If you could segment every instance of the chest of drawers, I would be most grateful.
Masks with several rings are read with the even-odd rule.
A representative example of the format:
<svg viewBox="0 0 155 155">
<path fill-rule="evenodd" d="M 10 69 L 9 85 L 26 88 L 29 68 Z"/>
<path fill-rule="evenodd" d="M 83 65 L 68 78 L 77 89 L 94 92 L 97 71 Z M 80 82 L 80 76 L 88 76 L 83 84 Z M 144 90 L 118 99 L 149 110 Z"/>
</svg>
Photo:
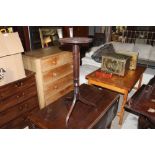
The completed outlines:
<svg viewBox="0 0 155 155">
<path fill-rule="evenodd" d="M 33 72 L 27 71 L 26 72 L 26 77 L 22 79 L 16 81 L 2 86 L 0 86 L 0 128 L 23 128 L 27 126 L 27 115 L 31 112 L 39 109 L 38 99 L 36 85 L 35 79 L 35 75 Z"/>
<path fill-rule="evenodd" d="M 61 51 L 58 47 L 49 47 L 51 48 L 47 48 L 26 52 L 23 56 L 24 68 L 35 72 L 36 74 L 37 89 L 39 98 L 39 102 L 40 108 L 43 108 L 49 104 L 53 102 L 73 89 L 73 79 L 72 52 L 65 51 Z"/>
</svg>

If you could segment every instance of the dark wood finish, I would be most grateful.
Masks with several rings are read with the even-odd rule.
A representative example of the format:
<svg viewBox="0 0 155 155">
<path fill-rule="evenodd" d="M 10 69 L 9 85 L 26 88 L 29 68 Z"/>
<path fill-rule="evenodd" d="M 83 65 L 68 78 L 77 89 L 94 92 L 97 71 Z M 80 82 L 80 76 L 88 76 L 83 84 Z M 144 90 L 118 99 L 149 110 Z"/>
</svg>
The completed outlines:
<svg viewBox="0 0 155 155">
<path fill-rule="evenodd" d="M 35 75 L 33 72 L 27 71 L 26 72 L 26 77 L 17 81 L 4 85 L 0 87 L 0 128 L 23 128 L 27 126 L 27 121 L 26 123 L 27 116 L 29 113 L 36 109 L 39 109 L 39 106 L 37 93 L 35 79 Z"/>
<path fill-rule="evenodd" d="M 91 86 L 84 84 L 80 86 L 80 91 L 83 96 L 88 100 L 92 102 L 97 106 L 95 107 L 89 106 L 79 101 L 77 103 L 75 107 L 67 125 L 66 124 L 65 120 L 71 105 L 71 101 L 66 100 L 66 97 L 71 96 L 73 95 L 73 91 L 66 95 L 62 97 L 58 100 L 52 104 L 49 105 L 43 109 L 37 112 L 32 114 L 28 117 L 29 121 L 29 127 L 32 128 L 39 128 L 64 129 L 68 129 L 75 128 L 79 129 L 92 128 L 106 128 L 110 127 L 110 125 L 117 112 L 119 97 L 118 93 L 113 92 L 106 89 L 102 89 L 102 90 L 94 86 Z"/>
<path fill-rule="evenodd" d="M 125 107 L 125 110 L 130 112 L 139 116 L 138 124 L 138 128 L 144 129 L 145 128 L 155 128 L 155 77 L 149 81 L 148 85 L 143 85 L 133 96 L 127 103 Z"/>
<path fill-rule="evenodd" d="M 30 46 L 29 31 L 28 26 L 13 26 L 13 28 L 14 32 L 18 32 L 20 38 L 24 49 L 24 51 L 29 51 L 30 50 Z"/>
<path fill-rule="evenodd" d="M 91 38 L 79 37 L 75 37 L 71 38 L 66 38 L 60 39 L 61 44 L 62 43 L 66 43 L 74 45 L 73 46 L 73 75 L 74 89 L 74 93 L 72 105 L 66 118 L 66 123 L 67 123 L 70 116 L 77 100 L 79 100 L 84 103 L 87 104 L 93 105 L 93 102 L 92 104 L 86 100 L 80 95 L 79 88 L 79 74 L 80 70 L 79 72 L 80 62 L 80 49 L 79 45 L 82 44 L 86 43 L 90 43 L 92 40 Z"/>
<path fill-rule="evenodd" d="M 73 36 L 76 37 L 88 37 L 89 29 L 89 27 L 87 26 L 63 26 L 63 37 L 66 38 L 64 37 L 69 37 L 69 28 L 72 27 L 73 29 Z"/>
</svg>

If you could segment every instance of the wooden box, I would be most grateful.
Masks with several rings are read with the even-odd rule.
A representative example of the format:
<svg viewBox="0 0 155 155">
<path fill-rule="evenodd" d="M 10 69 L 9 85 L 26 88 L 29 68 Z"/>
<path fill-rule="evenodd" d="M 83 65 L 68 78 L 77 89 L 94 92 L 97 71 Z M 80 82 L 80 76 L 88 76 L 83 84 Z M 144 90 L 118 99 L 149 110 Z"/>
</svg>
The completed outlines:
<svg viewBox="0 0 155 155">
<path fill-rule="evenodd" d="M 130 61 L 129 69 L 132 70 L 136 70 L 137 66 L 138 57 L 139 53 L 137 52 L 123 51 L 117 51 L 117 53 L 122 54 L 128 56 L 132 57 L 131 58 Z"/>
<path fill-rule="evenodd" d="M 48 48 L 40 49 L 27 52 L 23 56 L 24 68 L 35 72 L 36 74 L 37 89 L 38 93 L 39 99 L 40 108 L 42 108 L 53 102 L 73 89 L 73 79 L 72 52 L 62 51 L 57 47 L 52 46 L 54 47 Z"/>
<path fill-rule="evenodd" d="M 17 80 L 21 79 L 25 77 L 25 72 L 24 68 L 21 54 L 17 54 L 8 56 L 2 57 L 0 57 L 0 68 L 3 68 L 5 72 L 4 72 L 2 77 L 0 81 L 0 86 L 4 85 Z"/>
<path fill-rule="evenodd" d="M 131 57 L 120 54 L 114 53 L 109 53 L 104 55 L 103 54 L 102 59 L 101 70 L 106 72 L 116 74 L 122 76 L 124 76 L 126 71 L 127 70 L 129 69 L 130 59 L 130 58 Z"/>
</svg>

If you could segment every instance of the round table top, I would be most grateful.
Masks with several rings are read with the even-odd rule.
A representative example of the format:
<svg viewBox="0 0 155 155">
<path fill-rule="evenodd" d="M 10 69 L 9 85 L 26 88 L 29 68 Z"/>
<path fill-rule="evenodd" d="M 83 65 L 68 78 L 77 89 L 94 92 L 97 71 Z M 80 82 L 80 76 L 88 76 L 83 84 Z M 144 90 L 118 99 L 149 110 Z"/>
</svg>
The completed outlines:
<svg viewBox="0 0 155 155">
<path fill-rule="evenodd" d="M 82 37 L 73 37 L 71 38 L 62 38 L 58 40 L 62 43 L 76 44 L 79 44 L 88 43 L 92 42 L 92 38 Z"/>
</svg>

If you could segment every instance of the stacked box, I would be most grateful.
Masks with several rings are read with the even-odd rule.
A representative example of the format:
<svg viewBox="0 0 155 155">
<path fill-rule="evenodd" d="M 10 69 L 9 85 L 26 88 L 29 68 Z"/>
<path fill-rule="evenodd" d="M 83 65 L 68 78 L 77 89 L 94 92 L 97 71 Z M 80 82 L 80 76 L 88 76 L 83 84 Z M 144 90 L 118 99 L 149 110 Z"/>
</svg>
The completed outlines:
<svg viewBox="0 0 155 155">
<path fill-rule="evenodd" d="M 10 33 L 0 34 L 0 86 L 4 85 L 11 82 L 18 80 L 25 77 L 25 72 L 24 68 L 21 54 L 24 50 L 20 39 L 18 34 L 17 32 L 15 33 Z"/>
</svg>

